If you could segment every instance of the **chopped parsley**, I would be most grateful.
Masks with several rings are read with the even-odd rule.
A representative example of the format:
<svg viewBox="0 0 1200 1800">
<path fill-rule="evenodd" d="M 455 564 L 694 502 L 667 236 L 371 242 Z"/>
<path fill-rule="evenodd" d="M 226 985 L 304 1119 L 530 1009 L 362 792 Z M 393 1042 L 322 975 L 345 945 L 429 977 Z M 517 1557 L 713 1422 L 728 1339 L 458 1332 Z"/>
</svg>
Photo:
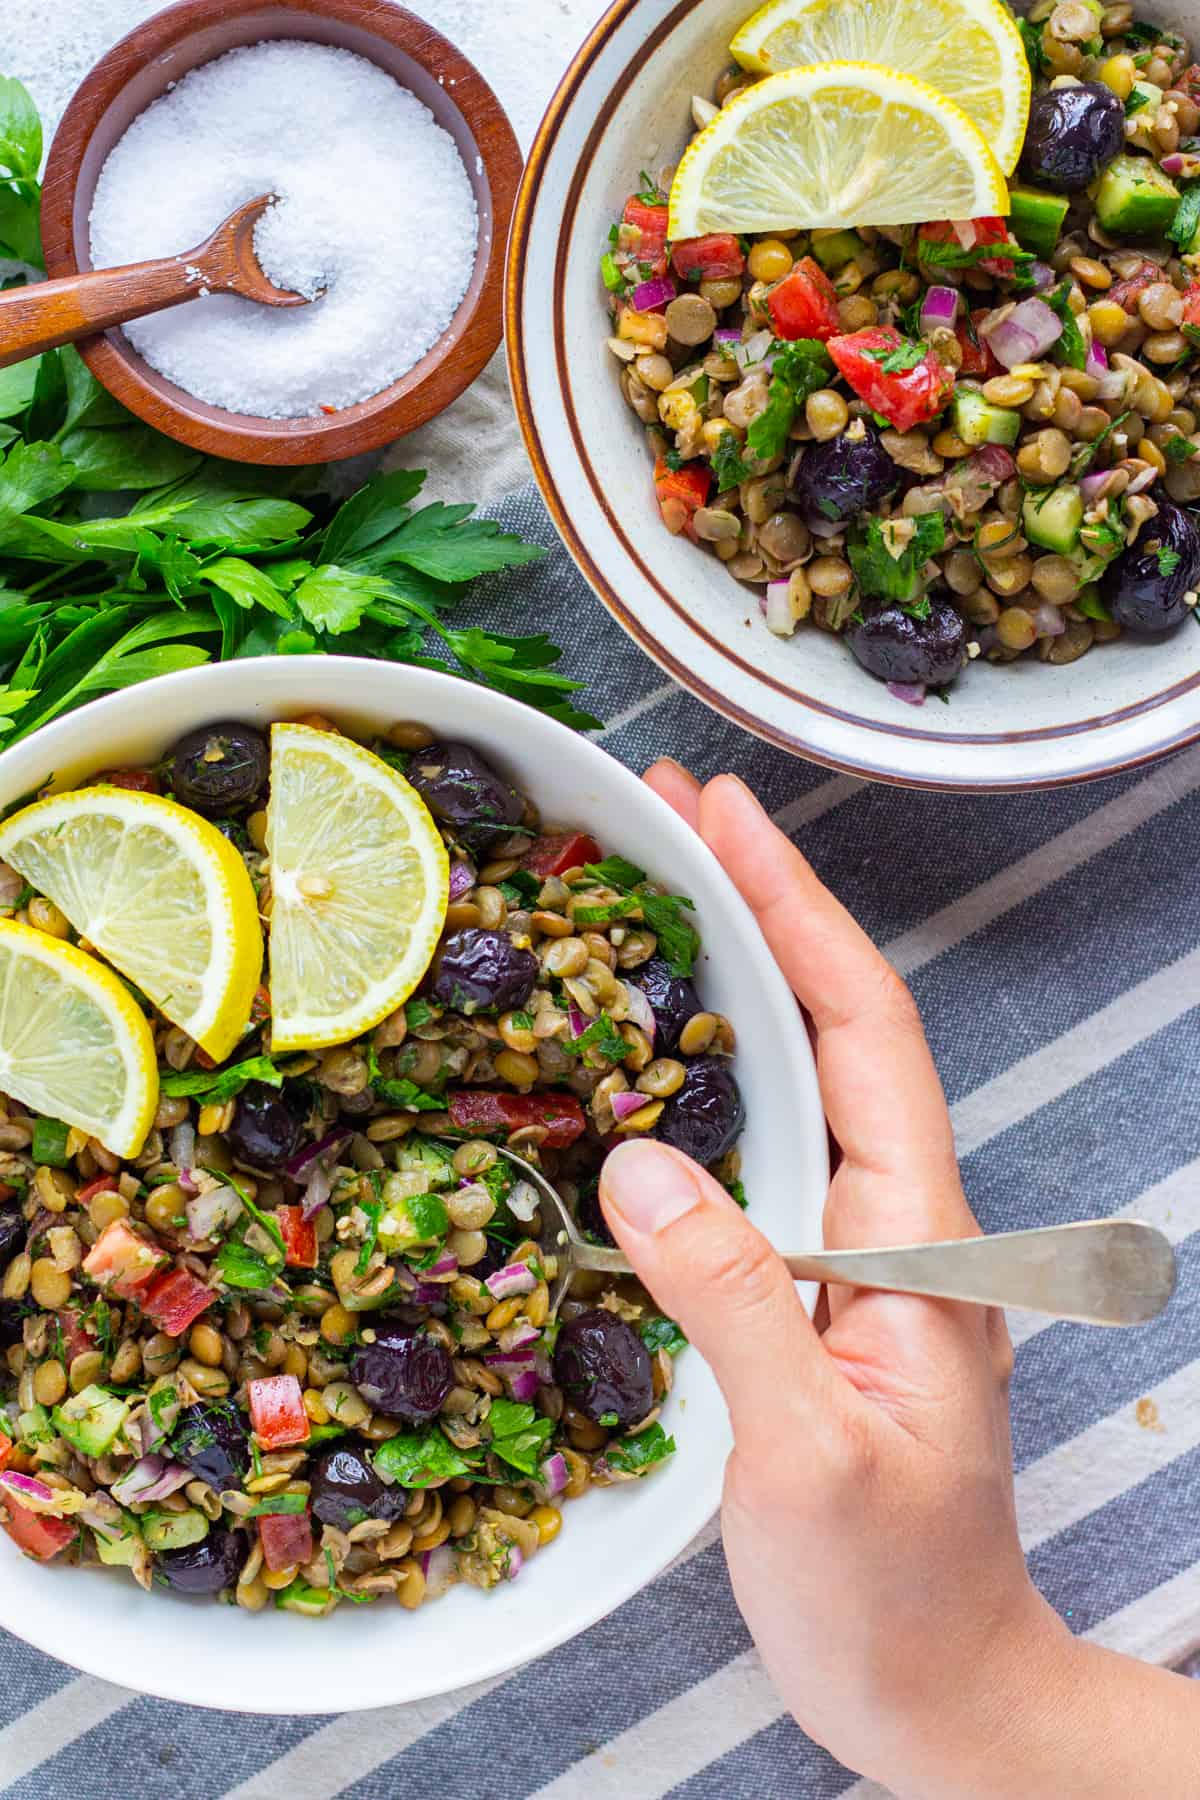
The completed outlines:
<svg viewBox="0 0 1200 1800">
<path fill-rule="evenodd" d="M 1031 73 L 1035 80 L 1042 76 L 1049 66 L 1045 54 L 1042 28 L 1022 17 L 1016 20 Z"/>
<path fill-rule="evenodd" d="M 685 458 L 675 449 L 669 449 L 664 456 L 664 463 L 671 472 L 678 472 L 683 468 Z"/>
<path fill-rule="evenodd" d="M 612 855 L 601 862 L 584 865 L 584 873 L 594 881 L 620 888 L 633 888 L 646 879 L 646 872 L 619 855 Z"/>
<path fill-rule="evenodd" d="M 492 1401 L 487 1420 L 493 1435 L 490 1447 L 497 1456 L 522 1473 L 533 1477 L 555 1426 L 551 1420 L 538 1416 L 533 1406 L 497 1397 Z"/>
<path fill-rule="evenodd" d="M 671 1355 L 677 1354 L 687 1346 L 688 1341 L 675 1321 L 664 1316 L 648 1319 L 641 1324 L 639 1334 L 647 1348 L 652 1353 L 664 1348 Z"/>
<path fill-rule="evenodd" d="M 428 1430 L 402 1433 L 382 1443 L 374 1456 L 375 1469 L 384 1477 L 407 1489 L 421 1489 L 472 1473 L 471 1466 L 435 1425 Z"/>
<path fill-rule="evenodd" d="M 1102 445 L 1114 431 L 1118 429 L 1130 416 L 1130 410 L 1127 409 L 1111 421 L 1094 441 L 1078 446 L 1072 463 L 1071 474 L 1072 479 L 1076 480 L 1090 467 Z"/>
<path fill-rule="evenodd" d="M 66 1168 L 69 1160 L 66 1149 L 69 1130 L 68 1125 L 59 1120 L 44 1116 L 36 1118 L 29 1152 L 35 1164 Z"/>
<path fill-rule="evenodd" d="M 263 1054 L 233 1065 L 218 1072 L 194 1069 L 181 1071 L 160 1069 L 160 1090 L 166 1096 L 195 1098 L 199 1104 L 219 1104 L 236 1097 L 250 1081 L 258 1081 L 277 1088 L 283 1085 L 285 1071 L 279 1068 L 271 1056 Z"/>
<path fill-rule="evenodd" d="M 602 1057 L 615 1064 L 621 1062 L 628 1053 L 629 1046 L 608 1014 L 603 1012 L 575 1039 L 561 1038 L 557 1040 L 561 1048 L 570 1054 L 582 1057 L 588 1054 Z"/>
<path fill-rule="evenodd" d="M 1182 560 L 1179 552 L 1162 544 L 1157 551 L 1157 560 L 1159 571 L 1164 577 L 1168 577 L 1174 573 Z"/>
<path fill-rule="evenodd" d="M 597 1421 L 600 1426 L 610 1429 L 619 1425 L 619 1416 L 614 1410 L 601 1415 Z"/>
<path fill-rule="evenodd" d="M 640 185 L 636 198 L 642 203 L 648 205 L 656 205 L 661 204 L 661 197 L 657 182 L 645 170 L 641 170 L 638 177 Z"/>
<path fill-rule="evenodd" d="M 659 949 L 674 976 L 692 975 L 700 945 L 699 933 L 683 916 L 683 909 L 694 910 L 693 903 L 687 897 L 653 894 L 645 885 L 647 873 L 620 856 L 612 856 L 599 863 L 585 865 L 585 875 L 606 885 L 626 890 L 628 896 L 636 899 L 646 923 L 657 937 Z"/>
<path fill-rule="evenodd" d="M 1164 453 L 1168 461 L 1179 463 L 1189 460 L 1197 454 L 1197 446 L 1188 438 L 1180 434 L 1171 437 L 1164 447 Z"/>
<path fill-rule="evenodd" d="M 1130 117 L 1150 105 L 1150 96 L 1133 88 L 1125 100 L 1124 109 L 1126 117 Z"/>
<path fill-rule="evenodd" d="M 737 486 L 743 481 L 749 478 L 750 472 L 740 455 L 738 442 L 731 430 L 725 430 L 712 457 L 712 465 L 717 483 L 718 491 L 723 492 Z"/>
<path fill-rule="evenodd" d="M 383 1211 L 383 1202 L 378 1199 L 362 1202 L 362 1209 L 368 1219 L 368 1226 L 355 1268 L 356 1275 L 366 1275 L 378 1238 L 380 1222 Z"/>
<path fill-rule="evenodd" d="M 414 1030 L 432 1022 L 439 1016 L 439 1012 L 424 999 L 418 997 L 409 1000 L 405 1006 L 405 1015 L 408 1028 Z"/>
<path fill-rule="evenodd" d="M 833 365 L 826 347 L 820 340 L 802 338 L 787 342 L 776 340 L 771 349 L 771 378 L 766 409 L 751 424 L 747 433 L 747 446 L 757 458 L 767 462 L 784 452 L 797 413 L 809 395 L 824 387 L 831 377 Z"/>
<path fill-rule="evenodd" d="M 609 1446 L 605 1453 L 605 1459 L 610 1467 L 618 1472 L 639 1475 L 675 1453 L 676 1441 L 665 1433 L 661 1425 L 656 1422 L 645 1430 Z"/>
<path fill-rule="evenodd" d="M 1200 181 L 1194 181 L 1185 185 L 1173 218 L 1165 233 L 1166 237 L 1185 251 L 1190 247 L 1200 226 Z"/>
<path fill-rule="evenodd" d="M 1071 283 L 1065 280 L 1044 296 L 1046 302 L 1056 314 L 1062 323 L 1063 329 L 1055 348 L 1069 366 L 1083 371 L 1087 361 L 1087 347 L 1070 303 Z"/>
<path fill-rule="evenodd" d="M 919 617 L 928 616 L 928 601 L 922 590 L 924 564 L 944 548 L 945 524 L 943 513 L 937 512 L 906 519 L 884 521 L 870 514 L 855 531 L 847 553 L 860 588 L 867 597 L 901 603 Z"/>
<path fill-rule="evenodd" d="M 884 374 L 895 374 L 907 372 L 923 363 L 928 352 L 924 343 L 902 340 L 897 345 L 866 349 L 863 354 L 879 363 Z"/>
<path fill-rule="evenodd" d="M 514 1029 L 528 1031 L 532 1030 L 534 1026 L 534 1016 L 524 1010 L 513 1011 L 511 1018 L 511 1024 Z"/>
<path fill-rule="evenodd" d="M 1033 252 L 1024 250 L 1012 242 L 977 244 L 968 250 L 955 239 L 940 241 L 923 238 L 916 244 L 916 254 L 919 261 L 928 267 L 957 268 L 970 268 L 989 261 L 1003 261 L 1011 264 L 1015 273 L 1025 272 L 1036 259 Z"/>
</svg>

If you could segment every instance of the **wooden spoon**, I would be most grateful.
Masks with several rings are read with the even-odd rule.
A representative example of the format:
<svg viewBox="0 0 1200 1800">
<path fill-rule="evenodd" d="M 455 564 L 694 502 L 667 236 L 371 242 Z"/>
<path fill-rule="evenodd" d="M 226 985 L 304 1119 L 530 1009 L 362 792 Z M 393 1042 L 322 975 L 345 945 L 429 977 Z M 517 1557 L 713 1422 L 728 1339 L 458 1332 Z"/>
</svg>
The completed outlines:
<svg viewBox="0 0 1200 1800">
<path fill-rule="evenodd" d="M 267 306 L 289 308 L 310 304 L 305 296 L 277 288 L 265 275 L 255 255 L 254 232 L 258 221 L 275 197 L 267 194 L 245 204 L 226 219 L 206 242 L 190 253 L 13 288 L 0 294 L 0 369 L 131 320 L 198 299 L 202 292 L 233 293 Z"/>
</svg>

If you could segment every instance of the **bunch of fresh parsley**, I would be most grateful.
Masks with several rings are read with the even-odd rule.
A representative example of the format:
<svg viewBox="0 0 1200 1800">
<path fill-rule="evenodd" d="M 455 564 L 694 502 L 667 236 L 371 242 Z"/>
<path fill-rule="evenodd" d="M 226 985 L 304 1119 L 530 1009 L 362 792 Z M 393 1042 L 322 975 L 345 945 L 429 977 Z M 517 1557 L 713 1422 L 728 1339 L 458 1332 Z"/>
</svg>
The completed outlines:
<svg viewBox="0 0 1200 1800">
<path fill-rule="evenodd" d="M 544 635 L 510 636 L 452 624 L 453 609 L 479 575 L 530 563 L 545 554 L 464 505 L 415 505 L 425 472 L 404 469 L 376 477 L 339 508 L 327 499 L 324 472 L 248 468 L 204 457 L 137 421 L 95 379 L 70 347 L 0 371 L 0 749 L 98 694 L 220 658 L 330 652 L 448 669 L 533 705 L 572 727 L 591 728 L 598 723 L 570 699 L 579 685 L 556 670 L 561 653 Z M 37 224 L 42 133 L 36 109 L 20 82 L 0 77 L 0 252 L 36 269 L 42 264 Z"/>
</svg>

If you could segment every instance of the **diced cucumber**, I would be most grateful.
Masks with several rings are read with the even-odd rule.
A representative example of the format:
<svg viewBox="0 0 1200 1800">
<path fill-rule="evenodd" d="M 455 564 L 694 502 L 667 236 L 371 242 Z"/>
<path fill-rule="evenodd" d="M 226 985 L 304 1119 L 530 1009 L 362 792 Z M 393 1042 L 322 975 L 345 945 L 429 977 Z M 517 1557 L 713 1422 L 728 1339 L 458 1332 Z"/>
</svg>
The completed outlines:
<svg viewBox="0 0 1200 1800">
<path fill-rule="evenodd" d="M 421 1174 L 425 1188 L 432 1189 L 445 1188 L 455 1184 L 457 1180 L 450 1156 L 435 1145 L 423 1140 L 404 1144 L 396 1161 L 397 1172 L 404 1174 Z"/>
<path fill-rule="evenodd" d="M 978 389 L 956 386 L 952 406 L 953 428 L 962 441 L 973 448 L 988 444 L 1012 445 L 1018 437 L 1022 422 L 1021 413 L 989 403 Z"/>
<path fill-rule="evenodd" d="M 1162 103 L 1164 90 L 1155 84 L 1140 78 L 1134 80 L 1130 93 L 1125 102 L 1126 117 L 1136 117 L 1139 112 L 1149 112 L 1152 118 L 1157 113 Z"/>
<path fill-rule="evenodd" d="M 298 1577 L 286 1588 L 276 1593 L 275 1604 L 277 1608 L 293 1611 L 309 1617 L 321 1617 L 331 1611 L 337 1603 L 337 1595 L 330 1589 L 317 1588 Z"/>
<path fill-rule="evenodd" d="M 1076 485 L 1064 485 L 1043 493 L 1027 492 L 1023 508 L 1023 531 L 1029 542 L 1064 555 L 1069 554 L 1077 545 L 1083 517 L 1083 502 L 1080 488 Z"/>
<path fill-rule="evenodd" d="M 1009 221 L 1010 229 L 1021 247 L 1044 259 L 1049 259 L 1057 245 L 1062 225 L 1070 205 L 1069 196 L 1052 193 L 1031 187 L 1013 186 L 1010 190 L 1011 211 Z"/>
<path fill-rule="evenodd" d="M 109 1566 L 133 1566 L 142 1538 L 134 1515 L 123 1510 L 122 1515 L 124 1529 L 120 1538 L 108 1538 L 98 1530 L 94 1534 L 94 1540 L 101 1562 Z"/>
<path fill-rule="evenodd" d="M 19 1440 L 24 1445 L 53 1441 L 56 1434 L 48 1409 L 40 1403 L 34 1403 L 29 1409 L 19 1414 L 17 1425 Z"/>
<path fill-rule="evenodd" d="M 59 1434 L 83 1456 L 102 1456 L 111 1448 L 130 1410 L 130 1402 L 93 1383 L 54 1408 L 52 1417 Z"/>
<path fill-rule="evenodd" d="M 840 269 L 866 248 L 863 241 L 854 230 L 846 229 L 833 232 L 830 236 L 818 238 L 813 242 L 812 253 L 819 264 L 826 272 L 832 272 Z"/>
<path fill-rule="evenodd" d="M 182 1548 L 201 1541 L 208 1535 L 209 1521 L 203 1512 L 196 1508 L 189 1508 L 179 1513 L 155 1510 L 142 1515 L 141 1528 L 143 1539 L 149 1549 L 156 1552 Z"/>
<path fill-rule="evenodd" d="M 449 1231 L 450 1223 L 446 1205 L 439 1195 L 431 1192 L 406 1196 L 388 1191 L 400 1186 L 402 1179 L 393 1178 L 384 1183 L 383 1198 L 386 1209 L 379 1222 L 379 1246 L 390 1256 L 420 1247 L 428 1247 L 440 1241 Z"/>
<path fill-rule="evenodd" d="M 1176 186 L 1149 157 L 1121 154 L 1114 158 L 1102 174 L 1095 198 L 1096 219 L 1107 232 L 1134 236 L 1161 236 L 1173 221 L 1180 196 Z"/>
</svg>

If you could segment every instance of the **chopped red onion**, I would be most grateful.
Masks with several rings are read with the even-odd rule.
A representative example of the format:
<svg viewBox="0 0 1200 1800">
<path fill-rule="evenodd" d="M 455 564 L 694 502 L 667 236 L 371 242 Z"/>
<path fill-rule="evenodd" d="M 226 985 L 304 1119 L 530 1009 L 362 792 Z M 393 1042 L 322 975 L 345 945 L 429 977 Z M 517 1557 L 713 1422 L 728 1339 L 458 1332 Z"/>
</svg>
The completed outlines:
<svg viewBox="0 0 1200 1800">
<path fill-rule="evenodd" d="M 451 1279 L 458 1273 L 459 1265 L 457 1255 L 451 1252 L 445 1252 L 436 1263 L 426 1270 L 420 1272 L 426 1282 L 438 1282 Z"/>
<path fill-rule="evenodd" d="M 1161 158 L 1160 166 L 1163 172 L 1169 176 L 1176 177 L 1184 173 L 1184 155 L 1179 152 L 1173 152 Z"/>
<path fill-rule="evenodd" d="M 1104 400 L 1121 400 L 1124 396 L 1127 378 L 1125 372 L 1112 369 L 1106 348 L 1095 341 L 1089 347 L 1084 371 L 1097 381 L 1099 390 L 1097 398 Z"/>
<path fill-rule="evenodd" d="M 656 1035 L 657 1023 L 653 1009 L 643 990 L 631 982 L 624 984 L 628 1003 L 628 1017 L 630 1021 L 644 1031 L 652 1044 Z"/>
<path fill-rule="evenodd" d="M 341 1148 L 353 1134 L 349 1129 L 340 1128 L 333 1131 L 320 1140 L 304 1148 L 285 1165 L 285 1172 L 294 1179 L 303 1180 L 313 1162 Z"/>
<path fill-rule="evenodd" d="M 158 1454 L 152 1454 L 142 1458 L 110 1487 L 113 1498 L 125 1505 L 162 1499 L 177 1491 L 193 1479 L 191 1470 Z"/>
<path fill-rule="evenodd" d="M 168 1147 L 170 1159 L 176 1168 L 180 1185 L 187 1194 L 197 1191 L 193 1176 L 196 1135 L 195 1129 L 190 1122 L 184 1122 L 174 1128 L 170 1135 Z"/>
<path fill-rule="evenodd" d="M 672 276 L 665 275 L 647 280 L 636 287 L 631 297 L 631 305 L 636 312 L 654 312 L 666 307 L 678 294 L 677 284 Z"/>
<path fill-rule="evenodd" d="M 1035 293 L 1041 293 L 1054 286 L 1058 278 L 1056 272 L 1051 265 L 1036 261 L 1029 266 L 1027 274 L 1033 285 Z"/>
<path fill-rule="evenodd" d="M 770 353 L 774 339 L 771 331 L 763 330 L 752 335 L 751 338 L 734 346 L 734 356 L 739 366 L 744 372 L 755 366 L 763 364 Z"/>
<path fill-rule="evenodd" d="M 968 251 L 974 248 L 978 240 L 978 234 L 975 222 L 971 220 L 951 221 L 952 227 L 959 242 L 963 249 Z"/>
<path fill-rule="evenodd" d="M 537 1342 L 540 1336 L 539 1330 L 527 1320 L 521 1320 L 504 1328 L 499 1332 L 497 1340 L 501 1353 L 511 1352 Z"/>
<path fill-rule="evenodd" d="M 1081 493 L 1086 506 L 1091 507 L 1096 504 L 1108 479 L 1109 471 L 1104 470 L 1090 472 L 1082 477 L 1080 484 Z"/>
<path fill-rule="evenodd" d="M 485 1285 L 497 1301 L 530 1293 L 537 1287 L 537 1279 L 525 1263 L 518 1262 L 506 1265 L 486 1278 Z"/>
<path fill-rule="evenodd" d="M 568 1007 L 568 1021 L 572 1039 L 577 1039 L 588 1029 L 590 1022 L 574 1000 L 570 1000 Z"/>
<path fill-rule="evenodd" d="M 534 1368 L 534 1357 L 528 1345 L 513 1350 L 488 1352 L 484 1357 L 485 1363 L 511 1373 Z"/>
<path fill-rule="evenodd" d="M 953 329 L 958 315 L 961 297 L 957 289 L 947 286 L 933 286 L 928 289 L 921 307 L 919 318 L 920 335 L 927 337 L 937 328 Z"/>
<path fill-rule="evenodd" d="M 421 1564 L 425 1579 L 425 1599 L 435 1599 L 441 1597 L 459 1578 L 457 1556 L 447 1543 L 421 1555 Z"/>
<path fill-rule="evenodd" d="M 1149 488 L 1158 478 L 1158 471 L 1151 465 L 1132 478 L 1124 491 L 1126 497 L 1138 494 Z"/>
<path fill-rule="evenodd" d="M 619 1122 L 624 1121 L 649 1103 L 648 1096 L 634 1092 L 618 1092 L 612 1096 L 611 1105 L 615 1119 Z"/>
<path fill-rule="evenodd" d="M 896 699 L 915 706 L 924 705 L 926 694 L 925 685 L 920 683 L 905 683 L 890 681 L 886 684 L 889 693 Z"/>
<path fill-rule="evenodd" d="M 33 1477 L 14 1471 L 0 1472 L 0 1491 L 6 1490 L 34 1511 L 42 1512 L 54 1510 L 57 1494 L 48 1485 Z"/>
<path fill-rule="evenodd" d="M 329 1201 L 332 1191 L 332 1171 L 324 1161 L 319 1161 L 313 1167 L 306 1182 L 302 1204 L 302 1219 L 307 1222 L 312 1220 Z"/>
<path fill-rule="evenodd" d="M 524 1558 L 518 1546 L 514 1543 L 510 1547 L 502 1569 L 503 1579 L 515 1581 L 523 1565 Z"/>
<path fill-rule="evenodd" d="M 554 1498 L 565 1490 L 569 1477 L 569 1473 L 565 1458 L 561 1453 L 556 1452 L 540 1464 L 535 1489 L 543 1502 Z"/>
<path fill-rule="evenodd" d="M 981 323 L 980 331 L 996 358 L 1007 368 L 1035 361 L 1047 351 L 1062 335 L 1063 323 L 1047 302 L 1037 298 L 1031 298 L 1019 303 L 1011 312 L 995 313 Z"/>
<path fill-rule="evenodd" d="M 981 473 L 998 485 L 1010 479 L 1015 472 L 1016 465 L 1013 457 L 1009 450 L 999 445 L 986 445 L 976 451 L 969 460 L 969 466 L 972 470 Z"/>
<path fill-rule="evenodd" d="M 535 1370 L 532 1369 L 509 1377 L 509 1390 L 513 1400 L 520 1403 L 531 1403 L 536 1397 L 541 1383 Z"/>
<path fill-rule="evenodd" d="M 789 637 L 795 633 L 797 625 L 790 598 L 790 582 L 786 579 L 769 582 L 760 603 L 768 630 L 781 637 Z"/>
<path fill-rule="evenodd" d="M 723 346 L 730 346 L 742 342 L 742 331 L 736 327 L 718 327 L 714 333 L 714 342 Z"/>
<path fill-rule="evenodd" d="M 193 1239 L 208 1239 L 233 1223 L 243 1211 L 243 1203 L 236 1191 L 228 1184 L 207 1191 L 197 1193 L 187 1199 L 186 1208 L 189 1232 Z"/>
<path fill-rule="evenodd" d="M 461 859 L 456 859 L 451 862 L 449 876 L 449 902 L 456 902 L 476 884 L 476 872 L 471 864 Z"/>
<path fill-rule="evenodd" d="M 1065 632 L 1065 620 L 1061 611 L 1055 604 L 1043 601 L 1035 610 L 1033 615 L 1035 627 L 1039 636 L 1057 637 Z"/>
<path fill-rule="evenodd" d="M 445 1306 L 447 1298 L 445 1288 L 440 1285 L 418 1282 L 406 1297 L 406 1303 L 413 1307 Z"/>
</svg>

